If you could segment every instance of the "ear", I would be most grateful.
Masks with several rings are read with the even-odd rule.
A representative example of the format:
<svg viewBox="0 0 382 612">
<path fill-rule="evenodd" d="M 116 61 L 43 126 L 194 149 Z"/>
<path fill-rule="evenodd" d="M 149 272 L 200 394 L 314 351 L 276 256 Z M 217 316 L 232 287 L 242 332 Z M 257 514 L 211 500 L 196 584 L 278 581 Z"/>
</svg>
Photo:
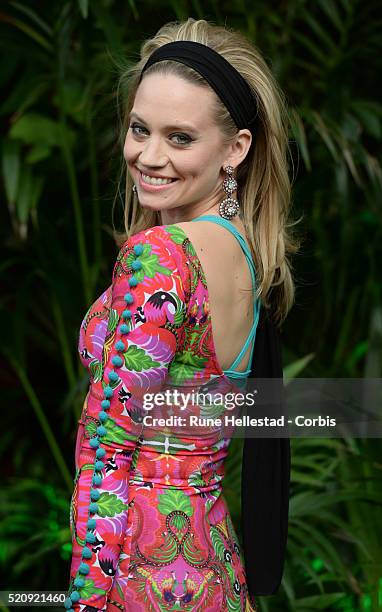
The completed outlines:
<svg viewBox="0 0 382 612">
<path fill-rule="evenodd" d="M 233 143 L 229 147 L 228 151 L 228 155 L 224 161 L 224 166 L 231 165 L 236 169 L 245 158 L 248 152 L 252 142 L 252 135 L 249 129 L 241 129 L 237 134 Z"/>
</svg>

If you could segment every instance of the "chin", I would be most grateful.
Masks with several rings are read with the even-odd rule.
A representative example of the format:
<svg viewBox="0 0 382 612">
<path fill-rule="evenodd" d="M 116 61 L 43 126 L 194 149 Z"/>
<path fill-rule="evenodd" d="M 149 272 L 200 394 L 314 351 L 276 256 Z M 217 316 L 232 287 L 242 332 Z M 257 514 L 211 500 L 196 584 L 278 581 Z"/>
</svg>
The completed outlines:
<svg viewBox="0 0 382 612">
<path fill-rule="evenodd" d="M 154 203 L 147 203 L 143 200 L 145 199 L 139 199 L 139 203 L 142 208 L 148 209 L 153 211 L 160 210 L 160 206 L 158 209 L 158 206 L 153 204 Z"/>
</svg>

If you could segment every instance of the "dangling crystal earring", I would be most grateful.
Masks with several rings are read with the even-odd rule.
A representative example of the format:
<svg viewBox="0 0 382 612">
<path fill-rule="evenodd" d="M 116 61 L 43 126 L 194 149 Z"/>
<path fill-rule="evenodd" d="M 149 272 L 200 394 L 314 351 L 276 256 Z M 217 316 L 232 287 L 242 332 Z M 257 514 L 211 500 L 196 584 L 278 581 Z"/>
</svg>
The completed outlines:
<svg viewBox="0 0 382 612">
<path fill-rule="evenodd" d="M 219 203 L 219 215 L 228 220 L 229 220 L 238 214 L 240 208 L 237 200 L 231 197 L 232 192 L 234 192 L 237 188 L 237 182 L 232 175 L 233 175 L 234 169 L 231 165 L 222 168 L 228 175 L 224 180 L 222 186 L 223 189 L 229 196 Z"/>
<path fill-rule="evenodd" d="M 137 193 L 137 189 L 135 183 L 132 188 L 133 193 L 136 194 Z"/>
</svg>

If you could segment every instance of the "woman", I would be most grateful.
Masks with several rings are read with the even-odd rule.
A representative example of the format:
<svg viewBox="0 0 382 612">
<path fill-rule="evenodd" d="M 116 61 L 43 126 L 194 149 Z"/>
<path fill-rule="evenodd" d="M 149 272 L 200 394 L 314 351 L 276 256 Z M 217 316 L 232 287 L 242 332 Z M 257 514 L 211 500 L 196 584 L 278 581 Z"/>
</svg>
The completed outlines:
<svg viewBox="0 0 382 612">
<path fill-rule="evenodd" d="M 91 374 L 77 438 L 75 488 L 72 500 L 71 524 L 73 543 L 70 593 L 64 607 L 75 610 L 156 610 L 256 610 L 253 594 L 248 590 L 244 560 L 222 491 L 225 461 L 231 437 L 227 428 L 204 424 L 203 418 L 226 412 L 225 406 L 201 405 L 192 400 L 182 407 L 175 401 L 146 403 L 162 390 L 189 389 L 220 390 L 223 397 L 250 375 L 260 311 L 272 305 L 275 321 L 282 322 L 293 302 L 293 286 L 286 254 L 294 246 L 284 229 L 290 194 L 286 161 L 287 133 L 283 101 L 270 72 L 257 50 L 242 35 L 201 20 L 188 19 L 185 23 L 169 23 L 142 46 L 140 61 L 127 72 L 128 89 L 123 130 L 123 150 L 127 168 L 126 234 L 113 271 L 112 284 L 89 309 L 81 326 L 79 348 L 82 361 Z M 282 568 L 285 528 L 277 542 L 277 568 Z M 271 511 L 285 521 L 285 489 L 283 501 Z M 191 428 L 190 415 L 201 420 Z M 175 418 L 183 416 L 187 427 Z M 157 415 L 165 419 L 155 425 Z"/>
</svg>

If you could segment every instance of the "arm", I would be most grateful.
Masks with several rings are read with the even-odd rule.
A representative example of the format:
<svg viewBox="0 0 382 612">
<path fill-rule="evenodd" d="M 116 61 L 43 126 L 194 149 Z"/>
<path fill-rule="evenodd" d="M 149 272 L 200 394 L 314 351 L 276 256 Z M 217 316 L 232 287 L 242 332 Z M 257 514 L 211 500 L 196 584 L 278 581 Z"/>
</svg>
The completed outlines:
<svg viewBox="0 0 382 612">
<path fill-rule="evenodd" d="M 112 585 L 125 535 L 127 523 L 130 469 L 143 427 L 141 420 L 143 413 L 140 397 L 143 393 L 158 390 L 164 382 L 180 341 L 185 315 L 185 292 L 177 263 L 181 262 L 180 247 L 173 242 L 162 225 L 138 233 L 124 244 L 118 255 L 113 274 L 110 314 L 103 350 L 102 368 L 94 374 L 85 403 L 77 437 L 75 486 L 71 506 L 71 529 L 73 545 L 70 594 L 65 603 L 66 610 L 84 610 L 87 604 L 95 610 L 106 610 L 107 595 Z"/>
</svg>

